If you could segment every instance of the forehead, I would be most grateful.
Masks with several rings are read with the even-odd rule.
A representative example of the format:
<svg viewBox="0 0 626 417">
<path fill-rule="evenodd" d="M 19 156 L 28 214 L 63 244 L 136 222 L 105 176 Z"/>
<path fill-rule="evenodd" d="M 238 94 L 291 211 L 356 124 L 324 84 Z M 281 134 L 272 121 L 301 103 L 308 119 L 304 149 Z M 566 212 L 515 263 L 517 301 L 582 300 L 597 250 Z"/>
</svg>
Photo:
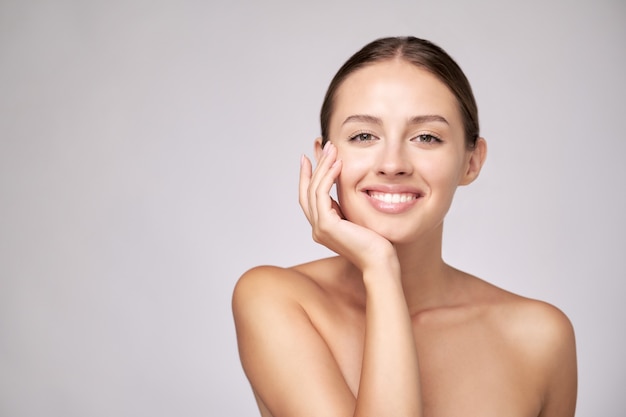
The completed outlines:
<svg viewBox="0 0 626 417">
<path fill-rule="evenodd" d="M 400 59 L 394 59 L 373 64 L 357 70 L 348 76 L 338 88 L 334 102 L 334 109 L 331 124 L 353 114 L 367 114 L 385 117 L 410 118 L 419 115 L 439 114 L 452 122 L 460 122 L 460 113 L 457 99 L 446 85 L 433 74 L 424 69 Z"/>
</svg>

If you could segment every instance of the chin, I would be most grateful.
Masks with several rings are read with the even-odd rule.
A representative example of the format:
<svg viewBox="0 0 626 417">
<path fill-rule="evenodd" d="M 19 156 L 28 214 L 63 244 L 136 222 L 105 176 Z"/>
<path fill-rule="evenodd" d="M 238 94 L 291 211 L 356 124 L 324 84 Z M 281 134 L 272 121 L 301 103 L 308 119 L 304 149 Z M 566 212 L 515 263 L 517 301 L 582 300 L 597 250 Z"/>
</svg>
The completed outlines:
<svg viewBox="0 0 626 417">
<path fill-rule="evenodd" d="M 418 234 L 414 231 L 412 232 L 408 230 L 406 223 L 395 224 L 387 224 L 383 225 L 379 224 L 369 224 L 366 222 L 360 223 L 354 222 L 373 231 L 388 240 L 393 244 L 405 244 L 410 243 L 418 239 Z"/>
<path fill-rule="evenodd" d="M 375 222 L 369 221 L 360 221 L 356 218 L 353 222 L 371 230 L 388 240 L 395 245 L 406 245 L 414 243 L 418 241 L 427 241 L 433 239 L 439 239 L 443 230 L 443 219 L 422 219 L 422 222 L 411 221 L 407 219 L 396 218 L 385 221 Z"/>
<path fill-rule="evenodd" d="M 394 233 L 378 233 L 384 237 L 388 240 L 394 245 L 404 245 L 409 244 L 417 240 L 417 237 L 414 235 L 410 235 Z"/>
</svg>

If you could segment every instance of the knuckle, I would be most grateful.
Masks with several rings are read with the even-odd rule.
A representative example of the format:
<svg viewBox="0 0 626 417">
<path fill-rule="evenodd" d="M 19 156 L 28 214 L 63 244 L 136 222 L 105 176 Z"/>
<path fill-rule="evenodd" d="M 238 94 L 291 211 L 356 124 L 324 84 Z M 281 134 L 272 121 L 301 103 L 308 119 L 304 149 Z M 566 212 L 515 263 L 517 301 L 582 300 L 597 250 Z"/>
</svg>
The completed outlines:
<svg viewBox="0 0 626 417">
<path fill-rule="evenodd" d="M 321 187 L 318 187 L 314 192 L 316 197 L 322 197 L 326 194 L 324 190 L 321 189 Z"/>
</svg>

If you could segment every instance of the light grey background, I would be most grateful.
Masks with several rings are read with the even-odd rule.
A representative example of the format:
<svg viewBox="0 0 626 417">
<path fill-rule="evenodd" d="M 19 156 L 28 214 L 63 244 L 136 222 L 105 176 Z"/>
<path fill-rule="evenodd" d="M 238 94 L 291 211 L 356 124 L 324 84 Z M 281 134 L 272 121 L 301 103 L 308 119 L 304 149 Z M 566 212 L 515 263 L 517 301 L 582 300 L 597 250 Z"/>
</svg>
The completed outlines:
<svg viewBox="0 0 626 417">
<path fill-rule="evenodd" d="M 483 133 L 489 144 L 489 159 L 478 182 L 460 190 L 446 223 L 445 257 L 449 262 L 510 290 L 554 303 L 569 315 L 577 331 L 580 380 L 578 416 L 622 417 L 626 407 L 625 215 L 626 145 L 626 6 L 623 0 L 551 1 L 317 1 L 304 4 L 289 1 L 245 2 L 115 0 L 107 2 L 0 0 L 0 416 L 252 416 L 258 413 L 239 363 L 229 301 L 234 283 L 245 270 L 260 263 L 290 265 L 329 254 L 311 241 L 309 227 L 296 202 L 299 155 L 312 152 L 312 141 L 319 132 L 317 117 L 325 88 L 340 64 L 365 43 L 382 36 L 410 34 L 434 40 L 458 60 L 472 82 L 479 105 Z"/>
</svg>

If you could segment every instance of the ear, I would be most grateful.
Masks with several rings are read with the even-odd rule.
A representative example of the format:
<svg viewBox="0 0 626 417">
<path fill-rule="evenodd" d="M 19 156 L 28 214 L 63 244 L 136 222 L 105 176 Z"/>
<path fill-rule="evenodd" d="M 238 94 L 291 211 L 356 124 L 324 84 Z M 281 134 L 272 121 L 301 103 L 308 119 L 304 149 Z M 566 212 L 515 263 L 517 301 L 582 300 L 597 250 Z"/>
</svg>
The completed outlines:
<svg viewBox="0 0 626 417">
<path fill-rule="evenodd" d="M 476 141 L 474 148 L 468 151 L 468 153 L 465 171 L 460 181 L 460 185 L 467 185 L 474 181 L 478 176 L 486 159 L 487 153 L 487 145 L 485 139 L 480 136 Z"/>
<path fill-rule="evenodd" d="M 314 144 L 314 152 L 316 160 L 318 163 L 321 158 L 323 152 L 322 143 L 322 139 L 323 138 L 319 137 L 315 139 Z"/>
</svg>

